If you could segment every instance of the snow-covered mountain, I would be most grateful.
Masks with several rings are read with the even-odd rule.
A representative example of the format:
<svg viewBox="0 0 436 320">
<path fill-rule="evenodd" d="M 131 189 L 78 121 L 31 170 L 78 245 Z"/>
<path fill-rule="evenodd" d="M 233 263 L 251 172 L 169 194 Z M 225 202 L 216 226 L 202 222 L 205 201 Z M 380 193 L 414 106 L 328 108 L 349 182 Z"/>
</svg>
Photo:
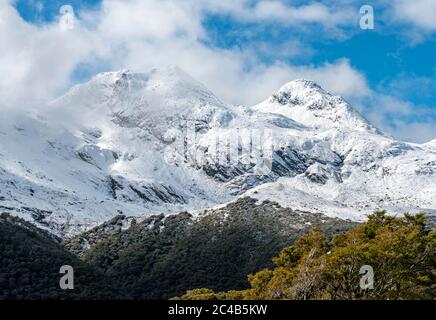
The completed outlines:
<svg viewBox="0 0 436 320">
<path fill-rule="evenodd" d="M 71 235 L 107 220 L 120 213 L 134 216 L 202 209 L 221 205 L 248 196 L 256 199 L 277 201 L 280 205 L 306 211 L 359 220 L 375 209 L 387 209 L 391 212 L 420 211 L 436 212 L 436 148 L 434 142 L 421 145 L 402 142 L 385 135 L 367 121 L 342 98 L 329 94 L 313 82 L 302 80 L 291 81 L 263 102 L 253 107 L 231 106 L 222 102 L 206 88 L 177 67 L 139 73 L 126 70 L 99 74 L 87 83 L 75 86 L 63 96 L 33 114 L 11 113 L 0 119 L 0 211 L 11 212 L 61 235 Z"/>
</svg>

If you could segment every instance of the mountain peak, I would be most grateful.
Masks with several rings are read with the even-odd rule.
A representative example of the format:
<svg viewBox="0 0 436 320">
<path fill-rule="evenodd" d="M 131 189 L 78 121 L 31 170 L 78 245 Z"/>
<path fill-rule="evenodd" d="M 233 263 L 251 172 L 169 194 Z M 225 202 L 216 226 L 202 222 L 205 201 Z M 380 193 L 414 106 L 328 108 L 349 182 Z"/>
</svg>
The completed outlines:
<svg viewBox="0 0 436 320">
<path fill-rule="evenodd" d="M 103 104 L 107 104 L 110 99 L 112 102 L 121 101 L 131 106 L 133 102 L 137 102 L 142 103 L 146 100 L 154 100 L 148 102 L 152 103 L 158 98 L 166 100 L 182 100 L 186 101 L 190 104 L 202 103 L 206 104 L 223 105 L 221 101 L 201 83 L 197 81 L 177 66 L 170 66 L 161 68 L 154 68 L 144 72 L 135 72 L 128 69 L 122 69 L 118 71 L 107 72 L 103 72 L 96 75 L 88 82 L 76 85 L 60 98 L 53 101 L 65 104 L 65 100 L 74 100 L 75 104 L 86 105 L 88 99 L 93 106 Z"/>
<path fill-rule="evenodd" d="M 286 91 L 294 89 L 312 89 L 321 91 L 325 92 L 321 87 L 320 85 L 315 82 L 311 80 L 300 78 L 302 79 L 296 79 L 289 82 L 282 86 L 279 91 Z"/>
<path fill-rule="evenodd" d="M 135 72 L 127 69 L 111 72 L 106 72 L 98 74 L 89 81 L 74 87 L 65 95 L 52 103 L 53 109 L 61 109 L 69 111 L 80 118 L 93 119 L 97 118 L 103 121 L 111 121 L 123 127 L 155 128 L 151 130 L 157 135 L 161 134 L 160 129 L 164 130 L 170 121 L 174 126 L 181 126 L 188 119 L 193 119 L 207 123 L 221 123 L 231 118 L 229 108 L 202 84 L 175 65 L 161 68 L 154 68 L 144 72 Z"/>
<path fill-rule="evenodd" d="M 327 92 L 319 85 L 313 81 L 308 80 L 304 79 L 298 79 L 289 82 L 284 85 L 275 93 L 270 97 L 269 102 L 276 102 L 282 105 L 286 105 L 291 104 L 291 105 L 304 104 L 308 105 L 311 104 L 316 104 L 319 106 L 323 106 L 323 101 L 332 96 Z"/>
<path fill-rule="evenodd" d="M 149 79 L 158 78 L 163 81 L 167 82 L 171 82 L 188 83 L 192 85 L 199 86 L 203 86 L 203 85 L 190 76 L 190 75 L 177 66 L 168 66 L 160 68 L 153 68 L 148 70 L 142 71 L 134 71 L 126 68 L 115 71 L 102 72 L 95 75 L 89 82 L 82 84 L 83 85 L 91 83 L 110 84 L 114 84 L 118 81 L 126 80 L 133 81 L 137 80 L 141 81 L 145 81 Z"/>
<path fill-rule="evenodd" d="M 265 101 L 253 107 L 253 109 L 261 112 L 268 113 L 279 114 L 296 121 L 306 126 L 310 127 L 330 129 L 332 128 L 341 129 L 347 129 L 363 131 L 369 131 L 375 133 L 381 133 L 378 129 L 373 126 L 356 110 L 346 101 L 342 97 L 333 95 L 326 91 L 314 81 L 303 79 L 299 79 L 288 82 Z"/>
</svg>

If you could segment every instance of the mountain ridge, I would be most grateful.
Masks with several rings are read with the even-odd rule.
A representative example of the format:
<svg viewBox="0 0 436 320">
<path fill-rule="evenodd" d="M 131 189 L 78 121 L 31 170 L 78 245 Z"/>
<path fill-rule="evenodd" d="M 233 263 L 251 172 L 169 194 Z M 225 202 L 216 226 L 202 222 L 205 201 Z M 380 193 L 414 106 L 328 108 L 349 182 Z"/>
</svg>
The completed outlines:
<svg viewBox="0 0 436 320">
<path fill-rule="evenodd" d="M 68 237 L 86 230 L 119 214 L 143 217 L 153 214 L 200 210 L 225 204 L 247 196 L 260 200 L 270 199 L 285 207 L 337 217 L 360 220 L 376 209 L 387 209 L 395 214 L 410 211 L 436 212 L 436 155 L 431 143 L 420 145 L 398 141 L 381 133 L 341 97 L 333 96 L 312 81 L 297 80 L 287 83 L 265 101 L 255 106 L 237 107 L 223 103 L 213 93 L 179 69 L 173 67 L 140 73 L 124 70 L 96 75 L 89 82 L 76 86 L 44 108 L 37 117 L 27 116 L 5 117 L 1 123 L 0 147 L 0 210 L 14 214 L 31 221 L 63 237 Z M 229 159 L 226 147 L 235 142 L 236 159 Z"/>
</svg>

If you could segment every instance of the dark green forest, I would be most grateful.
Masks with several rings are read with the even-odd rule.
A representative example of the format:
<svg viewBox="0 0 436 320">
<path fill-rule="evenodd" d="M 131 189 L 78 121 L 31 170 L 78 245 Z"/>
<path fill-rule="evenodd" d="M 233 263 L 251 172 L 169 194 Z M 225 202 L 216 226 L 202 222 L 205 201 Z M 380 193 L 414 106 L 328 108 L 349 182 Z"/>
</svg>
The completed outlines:
<svg viewBox="0 0 436 320">
<path fill-rule="evenodd" d="M 182 293 L 191 288 L 206 286 L 215 290 L 241 289 L 248 288 L 249 283 L 246 275 L 272 265 L 270 260 L 284 247 L 291 244 L 313 226 L 318 226 L 330 234 L 350 229 L 354 223 L 312 214 L 297 213 L 268 202 L 258 205 L 254 199 L 242 199 L 223 208 L 206 213 L 198 219 L 194 219 L 192 215 L 186 212 L 177 215 L 152 217 L 140 223 L 135 223 L 127 230 L 113 234 L 109 237 L 96 236 L 105 239 L 95 244 L 81 256 L 84 261 L 97 267 L 121 287 L 126 287 L 130 297 L 136 299 L 166 299 Z M 70 240 L 68 244 L 71 250 L 79 253 L 80 243 L 85 238 L 89 239 L 84 235 Z"/>
<path fill-rule="evenodd" d="M 102 273 L 85 263 L 68 251 L 60 244 L 59 240 L 21 219 L 4 214 L 0 215 L 0 300 L 17 300 L 28 299 L 32 300 L 49 299 L 104 299 L 121 297 L 120 292 L 111 288 Z M 60 290 L 59 281 L 62 276 L 59 272 L 61 265 L 71 265 L 75 272 L 75 290 Z"/>
<path fill-rule="evenodd" d="M 293 287 L 298 268 L 310 266 L 314 271 L 328 254 L 332 273 L 326 273 L 325 277 L 335 277 L 334 268 L 339 270 L 359 252 L 359 263 L 364 262 L 365 250 L 379 250 L 380 256 L 374 255 L 371 264 L 383 259 L 382 250 L 396 248 L 384 223 L 371 229 L 367 225 L 286 209 L 268 201 L 260 204 L 247 197 L 222 208 L 203 212 L 196 217 L 186 212 L 170 216 L 156 215 L 141 221 L 132 220 L 128 229 L 120 228 L 127 218 L 119 216 L 97 227 L 64 242 L 50 234 L 21 219 L 4 214 L 0 216 L 0 299 L 167 299 L 178 296 L 184 299 L 213 298 L 233 299 L 238 298 L 271 299 L 270 292 L 278 293 L 279 288 Z M 434 237 L 424 217 L 413 220 L 386 220 L 394 230 L 403 223 L 410 233 L 402 243 L 410 243 L 408 261 L 389 259 L 386 268 L 408 268 L 414 264 L 425 271 L 415 274 L 423 277 L 420 284 L 423 294 L 414 297 L 427 299 L 431 297 L 435 270 Z M 59 268 L 63 265 L 74 266 L 75 290 L 60 290 L 59 285 Z M 306 297 L 329 299 L 334 297 L 319 293 Z M 308 261 L 306 256 L 316 248 L 316 259 Z M 280 297 L 287 298 L 299 298 L 284 290 Z M 420 260 L 422 250 L 426 250 L 424 262 L 409 260 L 415 257 Z M 354 298 L 343 294 L 337 298 Z M 360 240 L 354 247 L 354 238 Z M 372 248 L 369 243 L 380 245 Z"/>
</svg>

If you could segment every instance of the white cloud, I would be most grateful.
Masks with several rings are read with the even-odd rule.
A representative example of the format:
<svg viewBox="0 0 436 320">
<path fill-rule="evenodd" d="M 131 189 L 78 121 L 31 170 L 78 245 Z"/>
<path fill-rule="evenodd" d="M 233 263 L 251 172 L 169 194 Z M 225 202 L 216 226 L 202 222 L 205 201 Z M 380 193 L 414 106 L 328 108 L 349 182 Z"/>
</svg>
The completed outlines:
<svg viewBox="0 0 436 320">
<path fill-rule="evenodd" d="M 397 0 L 394 2 L 395 16 L 396 18 L 410 23 L 422 29 L 430 31 L 436 31 L 436 0 Z"/>
<path fill-rule="evenodd" d="M 320 3 L 314 3 L 297 7 L 286 6 L 286 5 L 279 1 L 259 1 L 252 11 L 247 13 L 247 19 L 253 18 L 259 20 L 274 20 L 286 24 L 298 24 L 307 22 L 325 24 L 323 25 L 332 26 L 348 24 L 352 20 L 353 16 L 349 11 L 337 10 L 331 10 L 326 6 Z"/>
<path fill-rule="evenodd" d="M 152 40 L 167 39 L 173 37 L 185 37 L 197 39 L 205 35 L 201 23 L 200 12 L 193 6 L 188 3 L 190 2 L 159 0 L 135 1 L 125 1 L 113 0 L 111 1 L 103 1 L 101 13 L 99 15 L 100 23 L 98 27 L 98 32 L 104 37 L 111 41 L 123 39 L 132 40 Z"/>
<path fill-rule="evenodd" d="M 79 27 L 71 32 L 63 32 L 58 25 L 39 27 L 31 25 L 25 22 L 6 0 L 1 0 L 0 5 L 0 45 L 1 49 L 0 60 L 0 105 L 11 105 L 34 104 L 43 100 L 65 86 L 71 73 L 77 64 L 85 58 L 93 48 L 88 46 L 89 36 L 87 32 Z"/>
<path fill-rule="evenodd" d="M 95 61 L 104 61 L 108 70 L 126 68 L 139 71 L 170 64 L 178 65 L 207 86 L 221 98 L 229 103 L 250 105 L 260 102 L 286 82 L 298 78 L 313 79 L 330 92 L 358 101 L 376 95 L 369 87 L 363 74 L 353 68 L 348 60 L 344 59 L 317 65 L 295 66 L 279 61 L 266 64 L 259 59 L 258 52 L 251 47 L 224 49 L 206 44 L 209 36 L 203 26 L 205 15 L 211 12 L 231 15 L 241 20 L 249 22 L 274 21 L 294 27 L 304 28 L 306 24 L 316 23 L 320 27 L 330 29 L 348 23 L 355 17 L 346 10 L 336 11 L 325 5 L 312 3 L 304 6 L 290 6 L 277 1 L 184 0 L 104 0 L 100 10 L 89 12 L 80 12 L 81 19 L 73 30 L 62 31 L 56 23 L 35 26 L 25 22 L 7 0 L 0 0 L 0 75 L 0 106 L 32 105 L 55 96 L 70 85 L 70 76 L 78 65 Z M 385 107 L 401 105 L 405 111 L 414 108 L 406 103 L 400 104 L 385 96 L 374 109 L 381 110 Z M 307 50 L 295 40 L 279 50 Z M 386 122 L 379 121 L 382 128 L 388 131 L 392 129 Z M 383 119 L 384 114 L 380 113 L 373 118 Z"/>
<path fill-rule="evenodd" d="M 427 106 L 419 106 L 402 99 L 372 91 L 366 100 L 357 98 L 354 102 L 354 106 L 360 110 L 372 124 L 376 126 L 386 133 L 391 135 L 401 140 L 412 142 L 421 143 L 427 142 L 435 138 L 436 124 L 432 119 L 436 119 L 436 110 L 432 109 Z"/>
<path fill-rule="evenodd" d="M 392 134 L 399 139 L 406 141 L 414 142 L 419 143 L 425 143 L 435 139 L 436 124 L 430 122 L 412 123 L 404 121 L 397 120 L 394 127 L 389 127 L 388 132 Z"/>
<path fill-rule="evenodd" d="M 370 90 L 367 85 L 365 78 L 358 72 L 352 68 L 347 60 L 340 60 L 333 63 L 329 63 L 319 66 L 303 66 L 295 67 L 281 63 L 277 63 L 271 66 L 254 68 L 251 72 L 242 75 L 241 79 L 246 86 L 242 91 L 244 101 L 250 104 L 259 102 L 267 97 L 282 85 L 290 80 L 301 78 L 313 80 L 332 93 L 352 98 L 361 98 L 370 94 Z"/>
<path fill-rule="evenodd" d="M 82 18 L 73 30 L 63 32 L 56 23 L 43 26 L 35 26 L 24 21 L 8 1 L 0 0 L 0 46 L 2 47 L 0 73 L 10 75 L 0 80 L 1 95 L 0 103 L 12 105 L 33 103 L 52 97 L 68 84 L 69 76 L 78 64 L 94 59 L 106 61 L 109 68 L 119 69 L 125 67 L 140 71 L 157 66 L 177 64 L 203 82 L 225 100 L 235 103 L 256 103 L 284 83 L 296 77 L 306 77 L 319 81 L 331 90 L 340 94 L 360 94 L 367 91 L 364 79 L 345 60 L 321 66 L 294 67 L 278 62 L 265 66 L 251 49 L 225 49 L 215 48 L 204 44 L 207 34 L 202 25 L 205 12 L 224 12 L 239 13 L 247 19 L 277 19 L 284 23 L 305 22 L 334 23 L 337 18 L 326 6 L 316 4 L 297 7 L 286 6 L 278 1 L 261 1 L 252 6 L 250 1 L 205 1 L 189 0 L 185 1 L 165 0 L 103 0 L 101 10 L 96 12 L 80 12 Z M 343 78 L 350 81 L 337 81 Z"/>
<path fill-rule="evenodd" d="M 357 11 L 352 12 L 348 6 L 330 7 L 319 2 L 314 2 L 297 6 L 290 5 L 282 1 L 269 0 L 253 1 L 241 0 L 243 1 L 225 0 L 218 1 L 212 0 L 207 0 L 205 8 L 213 12 L 226 13 L 233 16 L 237 20 L 248 22 L 275 22 L 286 25 L 297 25 L 311 23 L 316 23 L 326 27 L 330 27 L 349 24 L 355 22 Z"/>
</svg>

